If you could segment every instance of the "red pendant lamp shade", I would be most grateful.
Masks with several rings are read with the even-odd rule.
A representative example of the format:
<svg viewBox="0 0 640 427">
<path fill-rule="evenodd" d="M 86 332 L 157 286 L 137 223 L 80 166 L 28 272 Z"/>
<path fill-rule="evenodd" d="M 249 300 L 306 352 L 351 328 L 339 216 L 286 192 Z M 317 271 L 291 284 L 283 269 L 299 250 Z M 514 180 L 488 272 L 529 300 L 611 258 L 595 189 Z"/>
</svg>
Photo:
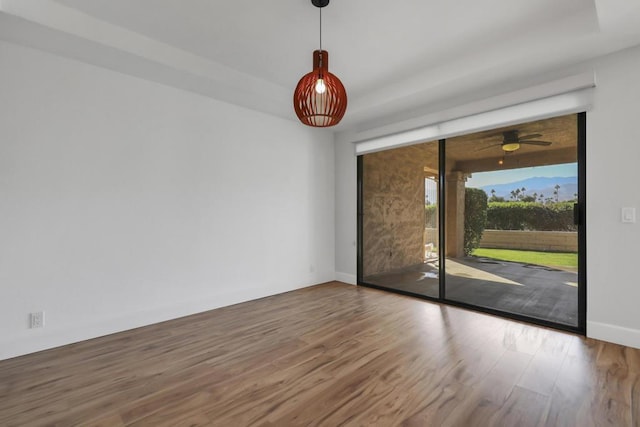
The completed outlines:
<svg viewBox="0 0 640 427">
<path fill-rule="evenodd" d="M 323 50 L 315 50 L 313 54 L 313 71 L 303 76 L 298 83 L 293 96 L 294 107 L 296 114 L 302 123 L 315 127 L 328 127 L 338 124 L 346 112 L 347 102 L 346 90 L 340 80 L 334 75 L 328 71 L 328 52 Z"/>
</svg>

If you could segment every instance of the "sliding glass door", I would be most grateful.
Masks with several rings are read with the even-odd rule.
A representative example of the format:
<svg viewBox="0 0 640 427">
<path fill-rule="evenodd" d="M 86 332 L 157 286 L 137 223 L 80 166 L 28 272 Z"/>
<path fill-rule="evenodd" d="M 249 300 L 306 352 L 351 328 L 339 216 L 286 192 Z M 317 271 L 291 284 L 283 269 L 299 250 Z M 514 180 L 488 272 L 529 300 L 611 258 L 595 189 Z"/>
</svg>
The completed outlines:
<svg viewBox="0 0 640 427">
<path fill-rule="evenodd" d="M 585 117 L 584 113 L 564 116 L 364 155 L 359 157 L 359 283 L 441 301 L 565 329 L 584 331 L 586 314 L 584 264 L 584 195 L 584 139 Z"/>
<path fill-rule="evenodd" d="M 438 182 L 439 178 L 438 159 L 438 141 L 361 156 L 362 182 L 361 218 L 362 242 L 361 251 L 362 258 L 361 273 L 363 282 L 373 286 L 392 289 L 400 292 L 435 298 L 439 298 L 438 215 Z"/>
<path fill-rule="evenodd" d="M 579 204 L 578 165 L 578 130 L 577 115 L 570 115 L 447 139 L 445 151 L 449 168 L 446 172 L 446 222 L 447 232 L 445 273 L 446 298 L 451 301 L 576 328 L 578 323 L 578 225 L 574 217 L 575 206 Z"/>
</svg>

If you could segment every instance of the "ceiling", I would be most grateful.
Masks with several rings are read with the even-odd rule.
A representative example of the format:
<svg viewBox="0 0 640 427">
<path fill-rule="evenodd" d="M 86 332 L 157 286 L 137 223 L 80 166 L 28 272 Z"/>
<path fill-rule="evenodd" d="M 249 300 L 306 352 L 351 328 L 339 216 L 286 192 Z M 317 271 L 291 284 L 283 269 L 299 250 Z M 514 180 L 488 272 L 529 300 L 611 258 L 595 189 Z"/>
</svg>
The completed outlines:
<svg viewBox="0 0 640 427">
<path fill-rule="evenodd" d="M 330 70 L 342 79 L 350 98 L 347 113 L 338 129 L 367 129 L 541 83 L 550 77 L 565 77 L 577 65 L 591 58 L 640 44 L 640 2 L 627 0 L 464 0 L 450 1 L 420 0 L 389 1 L 333 0 L 323 11 L 323 47 L 330 52 Z M 299 77 L 311 70 L 311 51 L 318 48 L 319 10 L 308 0 L 278 0 L 266 2 L 251 0 L 216 1 L 205 0 L 1 0 L 0 5 L 0 38 L 62 55 L 293 120 L 292 94 Z"/>
</svg>

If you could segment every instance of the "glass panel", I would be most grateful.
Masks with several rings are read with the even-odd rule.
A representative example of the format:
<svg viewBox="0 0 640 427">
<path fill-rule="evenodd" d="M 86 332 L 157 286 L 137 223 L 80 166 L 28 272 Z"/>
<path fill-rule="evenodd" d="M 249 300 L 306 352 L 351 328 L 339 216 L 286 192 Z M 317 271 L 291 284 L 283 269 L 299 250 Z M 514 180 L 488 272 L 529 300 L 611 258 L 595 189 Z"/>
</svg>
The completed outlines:
<svg viewBox="0 0 640 427">
<path fill-rule="evenodd" d="M 363 225 L 362 274 L 365 283 L 409 293 L 437 298 L 439 294 L 438 225 L 438 197 L 437 193 L 438 167 L 438 141 L 364 155 L 362 178 Z"/>
<path fill-rule="evenodd" d="M 578 299 L 577 284 L 578 238 L 573 213 L 578 194 L 577 143 L 577 115 L 571 115 L 448 139 L 446 143 L 446 243 L 446 299 L 574 327 L 578 327 Z"/>
</svg>

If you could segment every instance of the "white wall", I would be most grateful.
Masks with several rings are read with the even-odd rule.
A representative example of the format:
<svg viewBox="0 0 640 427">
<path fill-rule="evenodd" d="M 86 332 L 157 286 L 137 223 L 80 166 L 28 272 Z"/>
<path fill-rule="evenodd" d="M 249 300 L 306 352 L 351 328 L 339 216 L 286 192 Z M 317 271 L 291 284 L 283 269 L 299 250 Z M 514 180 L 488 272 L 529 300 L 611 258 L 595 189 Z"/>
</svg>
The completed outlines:
<svg viewBox="0 0 640 427">
<path fill-rule="evenodd" d="M 597 82 L 593 109 L 587 116 L 587 286 L 588 293 L 587 328 L 589 336 L 640 348 L 640 224 L 621 223 L 621 206 L 640 208 L 640 186 L 638 178 L 638 170 L 640 163 L 640 128 L 638 124 L 640 113 L 640 48 L 634 48 L 606 57 L 595 63 Z"/>
<path fill-rule="evenodd" d="M 355 149 L 354 144 L 335 142 L 335 167 L 336 171 L 335 188 L 336 205 L 335 234 L 336 248 L 335 257 L 336 279 L 351 284 L 356 284 L 357 280 L 356 272 L 357 252 L 357 230 L 356 226 L 357 204 L 357 190 L 356 186 L 357 172 Z"/>
<path fill-rule="evenodd" d="M 640 128 L 637 124 L 640 111 L 640 48 L 636 47 L 578 66 L 575 71 L 595 68 L 597 83 L 594 93 L 594 108 L 587 115 L 587 322 L 587 336 L 640 348 L 640 271 L 638 265 L 640 250 L 640 224 L 621 224 L 620 207 L 631 206 L 640 209 L 640 186 L 636 177 L 640 160 Z M 356 273 L 356 248 L 350 243 L 356 229 L 355 201 L 356 187 L 355 177 L 356 164 L 351 143 L 336 142 L 336 248 L 336 277 L 354 277 Z"/>
<path fill-rule="evenodd" d="M 334 279 L 334 147 L 332 134 L 196 95 L 5 42 L 0 45 L 0 359 L 327 281 Z M 42 329 L 28 329 L 28 312 L 46 310 L 46 326 Z"/>
</svg>

